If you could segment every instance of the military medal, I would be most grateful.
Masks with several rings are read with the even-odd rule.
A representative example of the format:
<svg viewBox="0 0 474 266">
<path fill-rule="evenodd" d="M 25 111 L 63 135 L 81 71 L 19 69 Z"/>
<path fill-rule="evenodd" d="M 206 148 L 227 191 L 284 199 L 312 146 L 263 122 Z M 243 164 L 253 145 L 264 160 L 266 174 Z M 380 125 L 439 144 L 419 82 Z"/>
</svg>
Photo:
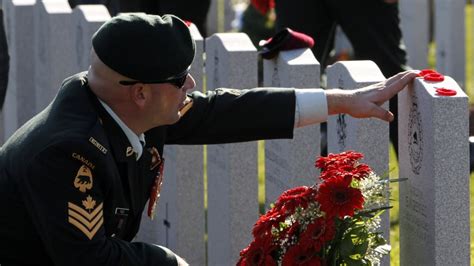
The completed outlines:
<svg viewBox="0 0 474 266">
<path fill-rule="evenodd" d="M 150 196 L 148 206 L 147 214 L 152 220 L 154 217 L 155 211 L 157 203 L 160 197 L 160 193 L 163 179 L 164 159 L 161 158 L 156 148 L 152 147 L 154 148 L 149 149 L 149 150 L 152 155 L 152 160 L 150 168 L 150 170 L 152 170 L 157 167 L 158 167 L 158 171 L 150 191 Z"/>
</svg>

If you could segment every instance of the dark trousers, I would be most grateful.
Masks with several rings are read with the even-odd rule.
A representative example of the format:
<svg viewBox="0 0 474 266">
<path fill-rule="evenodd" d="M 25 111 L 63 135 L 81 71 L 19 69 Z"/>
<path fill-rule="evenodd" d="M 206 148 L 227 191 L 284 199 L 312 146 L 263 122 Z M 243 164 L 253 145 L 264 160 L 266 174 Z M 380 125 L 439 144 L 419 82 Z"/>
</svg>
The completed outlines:
<svg viewBox="0 0 474 266">
<path fill-rule="evenodd" d="M 388 4 L 381 0 L 275 0 L 276 20 L 276 29 L 279 30 L 285 27 L 308 34 L 316 40 L 313 52 L 324 69 L 327 64 L 328 53 L 332 50 L 334 43 L 334 34 L 335 24 L 340 25 L 350 41 L 354 49 L 355 60 L 370 60 L 375 62 L 387 78 L 406 69 L 406 53 L 402 45 L 402 38 L 398 8 L 398 4 Z M 397 152 L 398 144 L 397 119 L 390 124 L 390 138 Z M 390 101 L 390 109 L 397 117 L 397 100 L 395 96 Z"/>
<path fill-rule="evenodd" d="M 4 109 L 3 108 L 4 102 L 6 94 L 8 82 L 9 68 L 9 55 L 6 37 L 4 21 L 3 11 L 0 7 L 0 110 Z"/>
<path fill-rule="evenodd" d="M 206 25 L 206 21 L 211 1 L 212 0 L 104 0 L 112 16 L 120 12 L 144 12 L 144 13 L 161 15 L 166 14 L 173 14 L 184 20 L 191 21 L 196 25 L 203 37 L 207 36 Z"/>
</svg>

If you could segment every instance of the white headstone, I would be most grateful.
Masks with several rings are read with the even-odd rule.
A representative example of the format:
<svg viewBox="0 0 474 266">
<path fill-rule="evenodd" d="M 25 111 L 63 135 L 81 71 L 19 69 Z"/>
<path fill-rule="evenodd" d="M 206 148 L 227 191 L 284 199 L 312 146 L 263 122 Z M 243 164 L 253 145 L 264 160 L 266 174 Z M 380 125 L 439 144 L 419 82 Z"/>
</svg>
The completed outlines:
<svg viewBox="0 0 474 266">
<path fill-rule="evenodd" d="M 429 6 L 429 0 L 399 0 L 399 13 L 402 33 L 408 56 L 408 65 L 416 69 L 425 69 L 428 65 L 427 58 L 428 54 L 429 34 L 429 15 L 430 11 Z"/>
<path fill-rule="evenodd" d="M 35 100 L 34 63 L 34 50 L 32 45 L 34 36 L 32 32 L 33 27 L 34 9 L 35 0 L 15 0 L 11 1 L 5 1 L 3 4 L 5 23 L 10 59 L 8 87 L 2 114 L 4 117 L 3 132 L 5 140 L 15 132 L 17 128 L 29 119 L 36 114 L 35 109 Z"/>
<path fill-rule="evenodd" d="M 446 76 L 442 83 L 428 83 L 419 78 L 415 80 L 413 84 L 399 94 L 399 170 L 400 176 L 409 180 L 400 183 L 400 265 L 470 265 L 469 165 L 468 128 L 468 98 L 452 78 Z M 457 95 L 449 97 L 437 95 L 435 89 L 442 87 L 457 91 Z"/>
<path fill-rule="evenodd" d="M 73 31 L 75 39 L 74 44 L 75 49 L 70 49 L 71 55 L 70 54 L 71 59 L 75 65 L 74 67 L 77 72 L 87 70 L 90 64 L 90 51 L 92 47 L 91 39 L 93 35 L 106 20 L 110 19 L 110 15 L 106 7 L 102 5 L 77 5 L 73 11 Z"/>
<path fill-rule="evenodd" d="M 181 256 L 191 265 L 205 265 L 206 259 L 206 254 L 204 238 L 205 230 L 204 192 L 203 165 L 203 147 L 190 145 L 181 146 L 169 145 L 164 147 L 164 156 L 166 160 L 164 171 L 163 187 L 158 205 L 155 220 L 150 220 L 146 214 L 146 208 L 143 213 L 141 225 L 135 241 L 139 241 L 158 244 L 169 248 Z M 195 90 L 202 91 L 203 63 L 203 38 L 193 23 L 190 29 L 192 35 L 196 42 L 196 56 L 190 71 L 196 82 Z"/>
<path fill-rule="evenodd" d="M 464 87 L 465 81 L 466 52 L 465 49 L 465 9 L 466 5 L 465 1 L 439 0 L 435 0 L 435 25 L 436 55 L 436 69 L 441 73 L 443 73 L 452 77 L 459 83 L 461 87 Z"/>
<path fill-rule="evenodd" d="M 345 114 L 329 116 L 327 133 L 328 139 L 328 153 L 339 153 L 343 151 L 352 150 L 365 154 L 362 162 L 367 163 L 380 177 L 388 179 L 389 153 L 389 124 L 381 120 L 375 118 L 367 119 L 357 119 Z M 376 64 L 371 61 L 341 61 L 327 68 L 327 89 L 337 88 L 344 89 L 354 89 L 363 87 L 380 82 L 386 79 Z M 390 236 L 390 228 L 389 213 L 387 210 L 382 216 L 382 224 L 381 229 L 383 230 L 385 239 L 389 242 Z M 389 256 L 385 256 L 382 265 L 389 265 Z M 388 101 L 382 106 L 388 110 Z"/>
<path fill-rule="evenodd" d="M 36 3 L 35 7 L 34 40 L 34 51 L 35 57 L 33 61 L 35 65 L 36 101 L 36 107 L 38 112 L 45 108 L 55 96 L 63 80 L 77 72 L 74 53 L 70 51 L 75 48 L 74 37 L 75 33 L 72 23 L 73 21 L 71 8 L 66 0 L 43 0 Z"/>
<path fill-rule="evenodd" d="M 310 186 L 314 184 L 318 175 L 318 171 L 314 166 L 315 159 L 320 153 L 320 126 L 318 124 L 295 129 L 293 140 L 265 140 L 265 202 L 267 210 L 272 202 L 273 204 L 280 194 L 284 191 L 291 188 L 304 185 Z M 264 60 L 263 64 L 264 70 L 264 87 L 271 87 L 319 88 L 320 84 L 320 66 L 310 49 L 300 49 L 296 50 L 279 52 L 278 56 L 271 60 Z"/>
<path fill-rule="evenodd" d="M 196 52 L 192 66 L 190 72 L 194 79 L 196 83 L 195 90 L 200 91 L 204 91 L 203 84 L 204 59 L 204 40 L 201 34 L 195 24 L 191 24 L 190 29 L 191 34 L 194 39 L 196 43 Z"/>
<path fill-rule="evenodd" d="M 251 242 L 252 238 L 250 233 L 254 223 L 258 218 L 258 211 L 257 148 L 257 142 L 246 142 L 248 143 L 217 145 L 209 145 L 207 149 L 208 197 L 208 265 L 225 265 L 232 264 L 237 262 L 240 250 L 244 248 Z M 242 33 L 220 33 L 206 39 L 206 63 L 207 85 L 208 90 L 224 87 L 240 89 L 249 89 L 257 86 L 257 51 L 248 36 Z"/>
</svg>

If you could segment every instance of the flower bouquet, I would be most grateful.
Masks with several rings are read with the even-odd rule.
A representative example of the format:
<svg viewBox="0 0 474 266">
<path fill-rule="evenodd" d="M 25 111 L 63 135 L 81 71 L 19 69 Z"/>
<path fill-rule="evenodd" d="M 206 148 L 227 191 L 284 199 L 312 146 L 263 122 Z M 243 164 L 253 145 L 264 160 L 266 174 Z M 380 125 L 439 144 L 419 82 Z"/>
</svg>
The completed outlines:
<svg viewBox="0 0 474 266">
<path fill-rule="evenodd" d="M 380 231 L 380 214 L 388 208 L 388 180 L 382 179 L 373 172 L 368 165 L 358 162 L 364 155 L 351 151 L 338 154 L 330 154 L 326 157 L 321 157 L 316 160 L 315 166 L 321 169 L 320 182 L 312 187 L 302 186 L 285 191 L 267 213 L 261 216 L 254 226 L 252 233 L 254 238 L 251 244 L 240 252 L 240 259 L 237 266 L 258 265 L 309 265 L 313 266 L 322 265 L 378 265 L 382 256 L 390 251 L 390 247 Z"/>
</svg>

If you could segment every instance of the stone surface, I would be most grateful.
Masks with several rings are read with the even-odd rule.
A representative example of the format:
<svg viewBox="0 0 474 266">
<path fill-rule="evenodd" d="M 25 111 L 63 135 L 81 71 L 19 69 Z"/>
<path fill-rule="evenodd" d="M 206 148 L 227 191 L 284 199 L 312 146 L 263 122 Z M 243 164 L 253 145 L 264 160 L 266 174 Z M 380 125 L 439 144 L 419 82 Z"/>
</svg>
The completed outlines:
<svg viewBox="0 0 474 266">
<path fill-rule="evenodd" d="M 465 39 L 465 1 L 439 0 L 435 0 L 435 13 L 434 15 L 435 21 L 436 61 L 436 68 L 439 72 L 450 76 L 457 81 L 463 89 L 465 82 L 465 68 L 466 62 Z"/>
<path fill-rule="evenodd" d="M 425 69 L 428 65 L 427 61 L 429 37 L 429 0 L 399 0 L 400 24 L 402 31 L 403 38 L 405 43 L 408 56 L 408 65 L 415 69 Z"/>
<path fill-rule="evenodd" d="M 3 124 L 3 135 L 5 140 L 15 132 L 17 128 L 29 119 L 36 114 L 34 97 L 35 95 L 34 70 L 34 64 L 32 60 L 34 53 L 32 45 L 34 36 L 30 33 L 33 27 L 34 9 L 35 0 L 15 0 L 13 1 L 5 1 L 3 5 L 5 21 L 5 28 L 7 36 L 8 46 L 10 58 L 10 64 L 8 88 L 2 113 L 4 117 Z"/>
<path fill-rule="evenodd" d="M 468 98 L 452 78 L 447 77 L 443 83 L 428 83 L 419 78 L 410 86 L 399 94 L 399 169 L 400 177 L 409 179 L 400 183 L 400 265 L 470 265 L 469 184 L 468 109 Z M 441 87 L 457 90 L 457 95 L 452 97 L 438 96 L 434 90 Z"/>
<path fill-rule="evenodd" d="M 195 90 L 200 91 L 204 91 L 203 82 L 204 60 L 204 41 L 203 37 L 199 31 L 195 24 L 191 24 L 190 29 L 191 34 L 193 37 L 196 43 L 196 52 L 192 66 L 190 72 L 194 79 L 196 83 Z"/>
<path fill-rule="evenodd" d="M 36 112 L 39 112 L 47 106 L 55 96 L 63 80 L 79 71 L 76 67 L 76 62 L 74 36 L 72 13 L 70 6 L 66 0 L 45 0 L 41 1 L 37 1 L 35 6 L 34 27 L 34 55 L 36 92 Z"/>
<path fill-rule="evenodd" d="M 84 71 L 88 69 L 90 62 L 90 51 L 92 47 L 91 39 L 93 35 L 106 20 L 110 19 L 110 15 L 106 7 L 102 5 L 78 5 L 73 10 L 73 26 L 74 48 L 70 51 L 75 55 L 71 59 L 75 65 L 74 68 L 80 71 Z"/>
<path fill-rule="evenodd" d="M 157 206 L 156 217 L 152 221 L 147 215 L 145 210 L 142 215 L 142 221 L 136 241 L 155 243 L 169 248 L 184 258 L 191 265 L 205 265 L 206 258 L 204 237 L 205 233 L 203 166 L 203 146 L 189 145 L 165 145 L 164 155 L 166 162 L 164 170 L 164 179 L 161 197 Z M 196 42 L 196 56 L 190 71 L 196 82 L 195 90 L 202 91 L 203 69 L 203 39 L 196 27 L 192 25 L 191 32 Z"/>
<path fill-rule="evenodd" d="M 328 153 L 338 153 L 343 151 L 352 150 L 365 154 L 362 162 L 366 163 L 373 169 L 375 173 L 384 178 L 388 178 L 389 154 L 388 150 L 389 146 L 389 124 L 376 118 L 364 119 L 357 119 L 345 114 L 336 115 L 330 116 L 328 120 Z M 341 61 L 327 68 L 327 89 L 335 88 L 348 89 L 360 88 L 385 80 L 383 75 L 377 65 L 371 61 Z M 389 213 L 387 210 L 382 216 L 382 224 L 381 228 L 386 239 L 390 240 L 390 228 Z M 385 256 L 382 265 L 389 265 L 389 256 Z M 388 110 L 388 101 L 382 106 Z"/>
<path fill-rule="evenodd" d="M 229 265 L 237 262 L 240 250 L 246 247 L 252 241 L 251 230 L 258 217 L 258 206 L 257 153 L 257 141 L 237 144 L 213 145 L 207 146 L 208 202 L 208 265 Z M 227 33 L 223 34 L 216 34 L 206 39 L 206 64 L 207 86 L 208 90 L 221 87 L 229 87 L 239 89 L 249 89 L 257 86 L 257 51 L 246 34 L 240 33 Z"/>
<path fill-rule="evenodd" d="M 301 128 L 295 129 L 294 134 L 294 138 L 290 140 L 265 140 L 265 201 L 266 209 L 269 209 L 271 203 L 274 203 L 280 194 L 284 191 L 291 188 L 304 185 L 310 186 L 314 184 L 319 173 L 314 166 L 315 159 L 320 153 L 320 126 L 318 124 Z M 271 60 L 264 60 L 263 64 L 264 70 L 264 87 L 271 87 L 319 88 L 320 84 L 320 66 L 310 49 L 299 49 L 288 51 L 280 52 L 278 56 Z"/>
</svg>

